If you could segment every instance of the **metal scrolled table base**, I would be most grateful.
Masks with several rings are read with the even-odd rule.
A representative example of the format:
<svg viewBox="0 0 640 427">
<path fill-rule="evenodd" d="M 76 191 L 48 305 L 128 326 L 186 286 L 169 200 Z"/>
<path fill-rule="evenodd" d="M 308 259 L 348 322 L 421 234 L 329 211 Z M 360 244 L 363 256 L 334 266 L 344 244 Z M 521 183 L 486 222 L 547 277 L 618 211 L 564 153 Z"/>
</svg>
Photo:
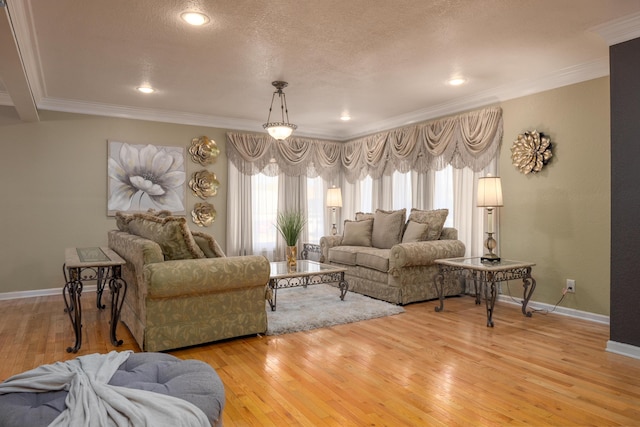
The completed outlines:
<svg viewBox="0 0 640 427">
<path fill-rule="evenodd" d="M 475 295 L 475 301 L 477 305 L 481 304 L 482 294 L 484 292 L 487 314 L 487 327 L 494 327 L 493 316 L 497 294 L 496 283 L 518 279 L 523 279 L 523 290 L 522 313 L 527 317 L 532 317 L 532 311 L 527 311 L 527 306 L 536 287 L 536 280 L 531 276 L 533 263 L 505 260 L 499 264 L 486 265 L 474 263 L 472 259 L 457 258 L 437 260 L 439 271 L 434 280 L 435 287 L 438 294 L 439 305 L 434 308 L 436 312 L 442 311 L 444 306 L 444 288 L 445 278 L 454 273 L 460 273 L 474 281 Z"/>
<path fill-rule="evenodd" d="M 269 283 L 269 287 L 272 292 L 268 299 L 271 311 L 276 311 L 277 301 L 277 289 L 284 288 L 299 287 L 301 286 L 306 288 L 309 285 L 337 282 L 340 293 L 340 300 L 344 300 L 345 297 L 348 291 L 348 283 L 344 278 L 344 272 L 326 272 L 324 273 L 314 273 L 306 276 L 286 277 L 270 278 Z"/>
<path fill-rule="evenodd" d="M 62 290 L 65 307 L 64 311 L 68 314 L 74 331 L 75 341 L 74 345 L 67 348 L 68 353 L 77 353 L 82 344 L 82 310 L 81 299 L 85 281 L 96 281 L 96 307 L 101 310 L 106 307 L 102 302 L 102 295 L 107 285 L 111 294 L 110 333 L 110 341 L 115 346 L 119 346 L 124 342 L 117 339 L 116 330 L 127 289 L 126 281 L 122 277 L 122 266 L 126 262 L 109 248 L 67 248 L 65 252 L 66 261 L 63 267 L 65 282 Z M 86 259 L 80 259 L 80 252 Z"/>
</svg>

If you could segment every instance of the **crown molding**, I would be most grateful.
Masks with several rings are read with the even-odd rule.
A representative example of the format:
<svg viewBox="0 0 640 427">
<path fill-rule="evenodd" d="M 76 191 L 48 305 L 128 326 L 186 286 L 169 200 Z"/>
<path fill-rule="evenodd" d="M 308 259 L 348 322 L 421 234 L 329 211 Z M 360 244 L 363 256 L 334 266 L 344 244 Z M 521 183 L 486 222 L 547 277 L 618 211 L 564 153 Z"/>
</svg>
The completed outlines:
<svg viewBox="0 0 640 427">
<path fill-rule="evenodd" d="M 596 33 L 605 40 L 608 44 L 610 46 L 640 37 L 640 13 L 636 13 L 603 24 L 592 27 L 588 31 Z"/>
</svg>

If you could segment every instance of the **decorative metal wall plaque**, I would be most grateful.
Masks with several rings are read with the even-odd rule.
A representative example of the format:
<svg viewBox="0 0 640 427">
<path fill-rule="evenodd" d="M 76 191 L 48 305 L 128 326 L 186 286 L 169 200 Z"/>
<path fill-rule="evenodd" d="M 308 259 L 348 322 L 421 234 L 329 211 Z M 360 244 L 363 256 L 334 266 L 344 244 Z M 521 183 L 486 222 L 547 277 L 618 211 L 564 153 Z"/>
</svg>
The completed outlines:
<svg viewBox="0 0 640 427">
<path fill-rule="evenodd" d="M 193 193 L 195 195 L 203 199 L 217 195 L 217 190 L 220 184 L 215 174 L 207 170 L 201 170 L 194 173 L 192 178 L 189 182 L 189 186 Z"/>
<path fill-rule="evenodd" d="M 213 205 L 209 203 L 205 202 L 200 202 L 195 204 L 194 208 L 191 212 L 193 222 L 197 225 L 201 227 L 207 227 L 211 225 L 215 220 L 217 213 Z"/>
<path fill-rule="evenodd" d="M 202 136 L 197 138 L 193 138 L 190 146 L 188 150 L 193 161 L 202 165 L 205 166 L 214 162 L 219 154 L 220 151 L 216 143 L 212 140 L 205 136 Z"/>
<path fill-rule="evenodd" d="M 511 157 L 513 165 L 521 172 L 525 174 L 540 172 L 544 166 L 548 163 L 552 156 L 552 144 L 549 137 L 540 132 L 534 131 L 527 131 L 519 135 L 511 148 Z"/>
</svg>

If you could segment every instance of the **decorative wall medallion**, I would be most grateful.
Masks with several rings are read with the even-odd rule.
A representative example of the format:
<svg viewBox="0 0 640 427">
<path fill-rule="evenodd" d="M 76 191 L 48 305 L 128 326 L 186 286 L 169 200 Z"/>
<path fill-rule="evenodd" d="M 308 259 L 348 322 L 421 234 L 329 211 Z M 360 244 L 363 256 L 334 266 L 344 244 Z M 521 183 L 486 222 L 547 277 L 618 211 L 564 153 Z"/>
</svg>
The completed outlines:
<svg viewBox="0 0 640 427">
<path fill-rule="evenodd" d="M 211 225 L 215 220 L 217 214 L 215 209 L 213 205 L 209 203 L 205 202 L 200 202 L 195 204 L 194 208 L 191 212 L 193 222 L 197 225 L 201 227 L 207 227 Z"/>
<path fill-rule="evenodd" d="M 525 174 L 540 172 L 549 161 L 552 156 L 552 144 L 549 137 L 540 132 L 534 131 L 527 131 L 519 135 L 511 148 L 512 153 L 511 157 L 513 165 L 521 172 Z"/>
<path fill-rule="evenodd" d="M 202 170 L 194 173 L 192 178 L 189 182 L 189 186 L 192 190 L 193 194 L 203 199 L 217 195 L 217 190 L 220 184 L 216 177 L 215 173 L 206 170 Z"/>
<path fill-rule="evenodd" d="M 216 143 L 212 140 L 205 136 L 192 139 L 191 145 L 188 151 L 191 155 L 193 161 L 202 165 L 205 166 L 214 162 L 219 154 L 220 151 Z"/>
</svg>

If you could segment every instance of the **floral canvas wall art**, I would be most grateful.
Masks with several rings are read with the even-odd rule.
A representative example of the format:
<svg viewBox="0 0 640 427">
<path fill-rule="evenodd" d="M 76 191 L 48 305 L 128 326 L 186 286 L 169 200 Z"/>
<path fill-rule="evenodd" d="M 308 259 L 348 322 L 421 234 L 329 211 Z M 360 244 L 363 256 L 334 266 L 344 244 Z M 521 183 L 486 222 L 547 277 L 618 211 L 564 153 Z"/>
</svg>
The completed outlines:
<svg viewBox="0 0 640 427">
<path fill-rule="evenodd" d="M 149 209 L 170 211 L 175 215 L 185 215 L 186 177 L 184 148 L 180 147 L 145 145 L 135 145 L 113 141 L 108 141 L 108 216 L 114 216 L 116 211 L 131 212 L 143 212 Z"/>
</svg>

